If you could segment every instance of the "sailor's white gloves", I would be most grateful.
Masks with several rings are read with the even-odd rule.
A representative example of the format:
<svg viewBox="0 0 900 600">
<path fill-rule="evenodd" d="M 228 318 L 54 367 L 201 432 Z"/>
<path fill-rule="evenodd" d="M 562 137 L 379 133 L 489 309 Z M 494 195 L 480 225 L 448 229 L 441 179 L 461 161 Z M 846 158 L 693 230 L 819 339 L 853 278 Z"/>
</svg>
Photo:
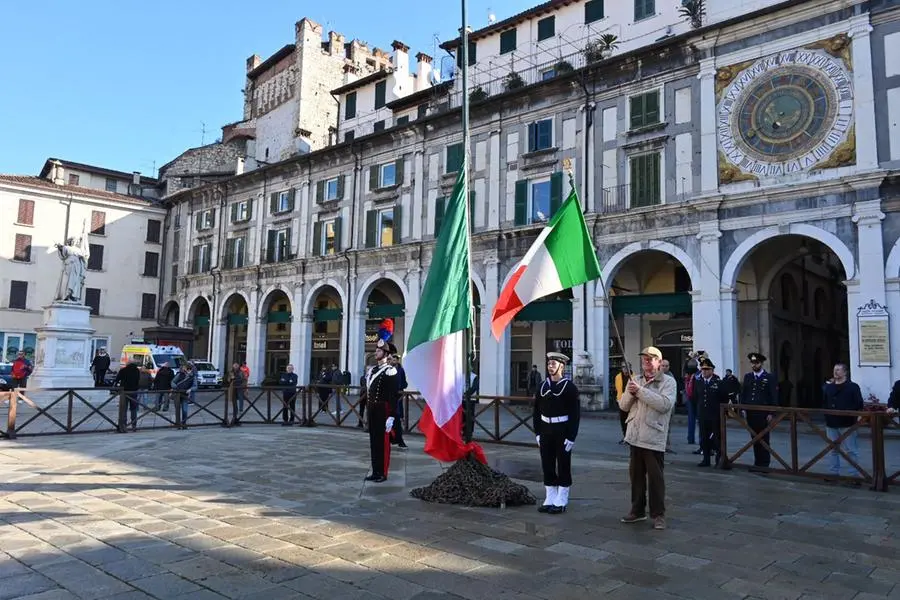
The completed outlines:
<svg viewBox="0 0 900 600">
<path fill-rule="evenodd" d="M 536 438 L 535 438 L 538 445 L 540 445 L 540 435 L 536 435 Z"/>
<path fill-rule="evenodd" d="M 564 442 L 564 448 L 566 452 L 571 452 L 574 446 L 574 442 L 567 439 L 565 439 Z"/>
<path fill-rule="evenodd" d="M 392 429 L 394 422 L 394 417 L 388 417 L 386 421 L 385 427 L 386 431 L 390 431 Z"/>
</svg>

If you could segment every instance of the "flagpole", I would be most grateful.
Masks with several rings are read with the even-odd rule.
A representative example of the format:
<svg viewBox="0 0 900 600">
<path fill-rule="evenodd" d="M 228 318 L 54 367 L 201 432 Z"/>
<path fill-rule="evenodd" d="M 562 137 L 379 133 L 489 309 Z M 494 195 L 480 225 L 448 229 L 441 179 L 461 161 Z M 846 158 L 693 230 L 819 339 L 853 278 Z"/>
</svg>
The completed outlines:
<svg viewBox="0 0 900 600">
<path fill-rule="evenodd" d="M 472 269 L 472 248 L 471 239 L 472 229 L 471 225 L 472 219 L 469 197 L 469 165 L 470 145 L 469 122 L 468 65 L 468 45 L 467 4 L 466 0 L 461 0 L 460 57 L 461 85 L 461 109 L 463 136 L 462 141 L 464 152 L 462 168 L 464 172 L 463 198 L 466 218 L 466 231 L 468 251 L 469 293 L 468 306 L 470 317 L 470 326 L 465 331 L 464 355 L 465 373 L 465 386 L 467 391 L 471 386 L 471 379 L 472 367 L 475 359 L 474 338 L 475 317 L 473 292 L 471 283 Z M 474 407 L 468 394 L 464 394 L 466 422 L 464 434 L 466 444 L 471 442 L 474 430 Z"/>
</svg>

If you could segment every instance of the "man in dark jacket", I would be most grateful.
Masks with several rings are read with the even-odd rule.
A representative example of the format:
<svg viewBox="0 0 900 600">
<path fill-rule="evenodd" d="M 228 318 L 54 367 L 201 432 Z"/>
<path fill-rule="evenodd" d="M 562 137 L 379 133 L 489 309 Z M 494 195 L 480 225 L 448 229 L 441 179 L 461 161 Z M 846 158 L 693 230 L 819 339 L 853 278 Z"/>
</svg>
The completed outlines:
<svg viewBox="0 0 900 600">
<path fill-rule="evenodd" d="M 698 467 L 711 467 L 711 455 L 715 452 L 717 464 L 719 460 L 721 451 L 719 442 L 720 434 L 720 404 L 727 404 L 728 400 L 724 386 L 719 376 L 714 373 L 715 366 L 709 358 L 701 358 L 698 362 L 700 370 L 700 377 L 694 381 L 693 390 L 693 396 L 696 402 L 700 434 L 700 444 L 703 458 Z"/>
<path fill-rule="evenodd" d="M 825 384 L 823 391 L 824 395 L 824 409 L 838 411 L 861 411 L 865 408 L 860 388 L 857 384 L 849 380 L 849 369 L 845 363 L 837 363 L 834 367 L 832 380 Z M 836 441 L 847 433 L 847 430 L 857 423 L 859 417 L 851 415 L 827 414 L 825 417 L 827 434 L 830 440 Z M 859 464 L 858 455 L 857 432 L 855 429 L 841 442 L 840 447 L 852 461 Z M 840 474 L 840 453 L 836 447 L 831 450 L 831 474 L 837 478 Z M 850 475 L 855 475 L 855 467 L 850 465 Z"/>
<path fill-rule="evenodd" d="M 777 387 L 776 378 L 762 367 L 767 358 L 759 352 L 753 352 L 748 355 L 751 366 L 751 371 L 745 374 L 740 394 L 740 405 L 751 405 L 778 406 Z M 745 411 L 748 426 L 754 431 L 754 437 L 767 428 L 773 417 L 773 413 L 760 411 Z M 770 452 L 761 442 L 754 443 L 754 469 L 764 469 L 769 467 L 771 459 Z M 762 439 L 766 444 L 770 444 L 770 434 L 766 433 Z"/>
<path fill-rule="evenodd" d="M 900 410 L 900 380 L 897 380 L 893 385 L 892 390 L 889 397 L 888 404 L 889 407 L 896 410 Z"/>
<path fill-rule="evenodd" d="M 286 368 L 286 372 L 281 374 L 279 378 L 279 384 L 283 389 L 284 408 L 282 412 L 283 419 L 282 426 L 291 426 L 295 420 L 296 400 L 298 381 L 298 377 L 294 371 L 293 365 L 289 364 Z"/>
<path fill-rule="evenodd" d="M 189 401 L 193 401 L 196 378 L 196 372 L 190 362 L 184 362 L 172 382 L 172 389 L 181 394 L 181 404 L 182 425 L 186 425 L 188 418 L 188 413 Z"/>
<path fill-rule="evenodd" d="M 175 372 L 169 366 L 168 362 L 164 362 L 158 370 L 153 383 L 153 390 L 159 392 L 156 398 L 156 410 L 162 409 L 164 411 L 168 411 L 170 401 L 169 392 L 172 388 L 172 383 L 175 377 Z"/>
<path fill-rule="evenodd" d="M 131 419 L 131 430 L 135 432 L 136 426 L 138 403 L 137 393 L 140 388 L 141 376 L 141 371 L 136 363 L 130 361 L 126 366 L 119 370 L 114 381 L 114 387 L 121 385 L 122 389 L 125 393 L 128 403 Z"/>
<path fill-rule="evenodd" d="M 110 358 L 105 348 L 101 348 L 97 351 L 97 355 L 93 358 L 90 369 L 93 373 L 95 387 L 103 387 L 105 384 L 105 377 L 110 365 Z"/>
<path fill-rule="evenodd" d="M 245 377 L 245 372 L 239 364 L 235 362 L 232 366 L 231 378 L 232 396 L 233 419 L 232 426 L 241 426 L 240 418 L 244 410 L 244 404 L 246 393 L 247 380 Z"/>
</svg>

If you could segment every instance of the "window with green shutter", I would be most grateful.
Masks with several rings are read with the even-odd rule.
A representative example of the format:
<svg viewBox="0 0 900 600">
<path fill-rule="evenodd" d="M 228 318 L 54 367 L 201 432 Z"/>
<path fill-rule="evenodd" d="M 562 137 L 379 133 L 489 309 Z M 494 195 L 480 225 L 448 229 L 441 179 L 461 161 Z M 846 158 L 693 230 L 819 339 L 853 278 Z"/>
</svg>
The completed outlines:
<svg viewBox="0 0 900 600">
<path fill-rule="evenodd" d="M 654 91 L 630 97 L 630 129 L 634 130 L 660 123 L 659 89 Z"/>
<path fill-rule="evenodd" d="M 590 0 L 585 3 L 585 24 L 593 23 L 604 18 L 604 5 L 603 0 Z"/>
<path fill-rule="evenodd" d="M 550 184 L 550 212 L 547 218 L 551 218 L 554 216 L 561 206 L 563 198 L 563 172 L 556 172 L 551 175 Z"/>
<path fill-rule="evenodd" d="M 555 33 L 555 16 L 550 16 L 538 21 L 538 41 L 542 41 L 554 37 Z"/>
<path fill-rule="evenodd" d="M 514 224 L 518 226 L 527 224 L 528 206 L 528 180 L 520 180 L 516 182 L 515 193 L 515 197 Z"/>
<path fill-rule="evenodd" d="M 656 12 L 655 7 L 655 0 L 635 0 L 634 11 L 634 20 L 637 21 L 654 16 Z"/>
<path fill-rule="evenodd" d="M 434 237 L 437 238 L 440 232 L 445 212 L 447 197 L 438 197 L 435 202 L 434 225 Z"/>
<path fill-rule="evenodd" d="M 378 210 L 370 210 L 366 211 L 365 224 L 365 248 L 375 248 L 377 245 Z"/>
<path fill-rule="evenodd" d="M 446 146 L 445 173 L 454 173 L 459 172 L 462 167 L 464 158 L 463 145 L 462 143 L 457 143 Z"/>
<path fill-rule="evenodd" d="M 347 94 L 345 98 L 345 119 L 350 119 L 355 118 L 356 114 L 356 108 L 357 92 L 352 92 Z"/>
<path fill-rule="evenodd" d="M 630 207 L 634 208 L 658 205 L 661 201 L 660 152 L 634 156 L 630 158 Z"/>
<path fill-rule="evenodd" d="M 500 38 L 500 54 L 503 54 L 511 52 L 515 50 L 517 45 L 517 29 L 511 29 L 501 33 Z"/>
<path fill-rule="evenodd" d="M 396 125 L 399 126 L 405 125 L 409 123 L 409 121 L 410 117 L 407 115 L 403 115 L 405 116 L 398 117 L 395 122 Z"/>
<path fill-rule="evenodd" d="M 376 83 L 375 90 L 375 97 L 374 108 L 378 109 L 385 106 L 386 102 L 386 81 L 381 81 Z"/>
<path fill-rule="evenodd" d="M 528 152 L 534 152 L 551 148 L 553 143 L 552 132 L 552 119 L 545 119 L 528 125 Z"/>
<path fill-rule="evenodd" d="M 321 256 L 323 253 L 323 221 L 318 221 L 313 224 L 312 247 L 312 256 Z"/>
<path fill-rule="evenodd" d="M 477 43 L 473 41 L 469 41 L 468 46 L 468 53 L 467 60 L 468 66 L 473 66 L 477 61 L 476 44 Z M 458 44 L 457 53 L 457 67 L 461 69 L 462 63 L 462 54 L 460 50 L 460 46 Z"/>
</svg>

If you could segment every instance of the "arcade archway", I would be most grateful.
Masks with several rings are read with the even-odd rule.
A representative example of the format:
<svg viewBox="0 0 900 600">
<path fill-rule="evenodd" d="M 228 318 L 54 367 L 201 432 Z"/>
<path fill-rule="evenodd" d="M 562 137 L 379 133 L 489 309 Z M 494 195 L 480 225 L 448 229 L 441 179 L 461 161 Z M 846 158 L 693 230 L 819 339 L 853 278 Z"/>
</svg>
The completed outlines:
<svg viewBox="0 0 900 600">
<path fill-rule="evenodd" d="M 785 406 L 820 407 L 822 402 L 822 382 L 830 377 L 834 363 L 849 360 L 849 345 L 847 295 L 844 283 L 847 275 L 838 254 L 823 242 L 801 235 L 789 234 L 768 239 L 753 247 L 740 267 L 735 284 L 738 304 L 738 359 L 742 362 L 734 367 L 737 373 L 747 370 L 745 358 L 749 352 L 760 351 L 768 357 L 766 368 L 777 376 L 779 383 L 779 402 Z"/>
<path fill-rule="evenodd" d="M 373 354 L 377 343 L 379 331 L 386 319 L 390 319 L 393 325 L 393 334 L 392 341 L 397 347 L 398 353 L 402 355 L 405 349 L 405 299 L 402 291 L 395 281 L 388 279 L 382 279 L 375 282 L 368 294 L 365 306 L 366 319 L 365 324 L 365 337 L 364 352 L 368 356 Z"/>
<path fill-rule="evenodd" d="M 209 302 L 203 297 L 197 297 L 191 305 L 188 312 L 188 323 L 193 329 L 193 343 L 189 354 L 194 358 L 208 358 L 210 351 L 209 347 L 210 339 L 210 316 L 211 314 Z"/>
<path fill-rule="evenodd" d="M 323 285 L 315 293 L 311 302 L 312 314 L 312 328 L 310 362 L 310 378 L 311 382 L 317 381 L 321 372 L 325 369 L 330 369 L 339 365 L 343 340 L 343 306 L 340 294 L 336 288 L 330 285 Z"/>
<path fill-rule="evenodd" d="M 573 318 L 572 313 L 572 291 L 569 289 L 540 299 L 525 306 L 515 317 L 510 326 L 510 389 L 512 395 L 530 395 L 528 380 L 532 367 L 536 366 L 543 379 L 545 374 L 546 353 L 552 351 L 562 352 L 572 357 Z M 572 376 L 570 364 L 567 368 L 567 376 Z"/>
<path fill-rule="evenodd" d="M 225 337 L 225 353 L 224 362 L 227 371 L 233 363 L 241 364 L 247 360 L 247 334 L 249 318 L 249 312 L 246 300 L 242 295 L 235 293 L 228 298 L 224 305 Z"/>
<path fill-rule="evenodd" d="M 285 370 L 290 361 L 290 342 L 292 323 L 292 310 L 290 298 L 283 290 L 273 290 L 266 298 L 262 305 L 265 322 L 263 346 L 264 350 L 263 368 L 266 379 L 270 380 L 275 379 Z"/>
<path fill-rule="evenodd" d="M 178 303 L 174 301 L 169 301 L 164 307 L 162 313 L 162 324 L 171 327 L 180 327 L 180 309 Z"/>
</svg>

